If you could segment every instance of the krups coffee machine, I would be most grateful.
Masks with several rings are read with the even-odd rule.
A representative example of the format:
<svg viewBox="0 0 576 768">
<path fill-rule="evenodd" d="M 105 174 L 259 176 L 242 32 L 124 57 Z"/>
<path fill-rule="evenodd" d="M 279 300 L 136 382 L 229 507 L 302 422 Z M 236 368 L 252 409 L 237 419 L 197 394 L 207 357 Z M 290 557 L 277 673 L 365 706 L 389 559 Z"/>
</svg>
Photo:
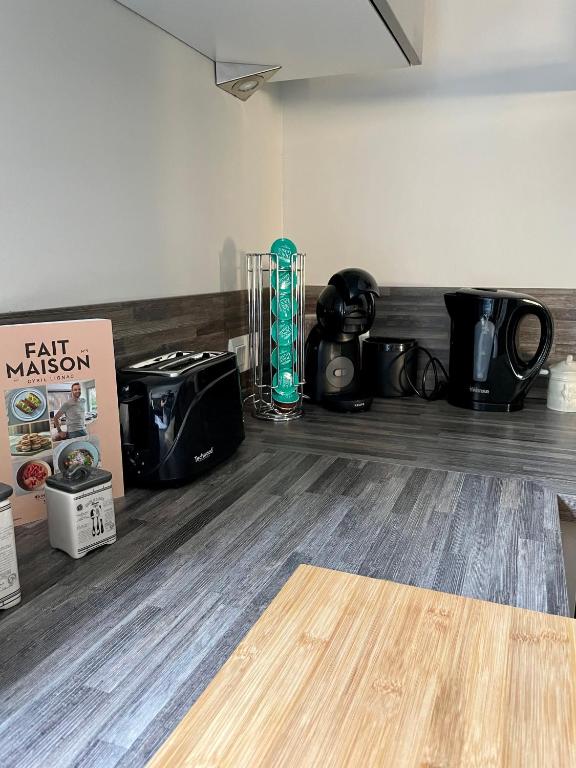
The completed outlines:
<svg viewBox="0 0 576 768">
<path fill-rule="evenodd" d="M 334 274 L 318 298 L 316 310 L 317 322 L 308 337 L 305 350 L 305 394 L 313 401 L 333 410 L 348 411 L 362 411 L 370 408 L 373 399 L 364 390 L 362 382 L 360 336 L 371 328 L 375 315 L 375 297 L 379 295 L 377 283 L 369 273 L 361 269 L 343 269 Z"/>
</svg>

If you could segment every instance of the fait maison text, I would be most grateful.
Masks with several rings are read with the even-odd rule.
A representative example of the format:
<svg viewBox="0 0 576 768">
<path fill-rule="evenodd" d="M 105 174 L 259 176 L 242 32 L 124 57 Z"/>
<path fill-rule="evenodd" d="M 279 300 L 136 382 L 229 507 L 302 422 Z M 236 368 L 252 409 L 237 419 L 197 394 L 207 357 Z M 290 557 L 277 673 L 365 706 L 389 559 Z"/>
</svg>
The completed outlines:
<svg viewBox="0 0 576 768">
<path fill-rule="evenodd" d="M 61 339 L 48 342 L 26 342 L 24 346 L 25 360 L 13 365 L 6 363 L 6 372 L 9 379 L 15 376 L 21 377 L 52 373 L 80 371 L 86 368 L 90 368 L 90 355 L 83 350 L 83 355 L 72 355 L 68 353 L 69 339 Z"/>
</svg>

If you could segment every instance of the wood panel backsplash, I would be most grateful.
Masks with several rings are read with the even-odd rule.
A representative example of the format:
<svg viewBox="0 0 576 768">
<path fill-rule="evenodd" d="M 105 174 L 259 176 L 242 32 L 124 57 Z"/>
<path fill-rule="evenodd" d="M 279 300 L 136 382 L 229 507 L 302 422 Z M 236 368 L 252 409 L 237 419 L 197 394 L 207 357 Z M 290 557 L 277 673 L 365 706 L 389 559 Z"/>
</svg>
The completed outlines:
<svg viewBox="0 0 576 768">
<path fill-rule="evenodd" d="M 226 350 L 230 338 L 247 332 L 247 291 L 233 291 L 229 292 L 143 300 L 31 311 L 6 314 L 0 314 L 0 324 L 43 322 L 95 318 L 112 319 L 116 360 L 118 367 L 149 356 L 177 349 L 202 350 Z"/>
<path fill-rule="evenodd" d="M 449 352 L 450 322 L 444 302 L 443 294 L 458 288 L 420 287 L 381 287 L 377 303 L 376 318 L 371 334 L 380 336 L 414 338 L 423 346 L 428 348 L 447 364 Z M 576 289 L 510 289 L 530 295 L 546 304 L 554 317 L 555 327 L 555 336 L 549 362 L 555 362 L 564 358 L 569 354 L 576 353 Z M 531 344 L 539 333 L 539 323 L 529 323 L 525 324 L 521 337 L 521 343 Z M 307 286 L 307 312 L 314 313 L 317 298 L 323 286 Z"/>
<path fill-rule="evenodd" d="M 380 296 L 377 300 L 376 318 L 371 335 L 416 339 L 419 344 L 427 348 L 448 367 L 450 331 L 450 321 L 444 302 L 443 294 L 458 288 L 422 287 L 380 287 Z M 576 289 L 510 289 L 530 295 L 546 304 L 552 313 L 555 324 L 554 342 L 548 362 L 553 363 L 563 359 L 569 354 L 576 354 Z M 533 350 L 539 337 L 539 322 L 528 321 L 522 325 L 519 344 Z M 315 302 L 323 286 L 307 286 L 307 297 L 306 308 L 309 322 L 315 310 Z M 531 392 L 534 397 L 543 397 L 548 380 L 539 376 Z"/>
<path fill-rule="evenodd" d="M 232 291 L 220 293 L 164 298 L 0 314 L 0 324 L 7 324 L 93 318 L 112 319 L 117 365 L 124 365 L 139 358 L 181 348 L 199 350 L 226 350 L 230 338 L 247 332 L 247 291 Z M 444 362 L 448 361 L 450 323 L 442 295 L 453 288 L 407 287 L 382 287 L 377 302 L 376 320 L 372 331 L 373 335 L 415 338 L 423 346 L 428 348 Z M 555 320 L 555 338 L 550 360 L 554 362 L 576 351 L 576 289 L 536 289 L 518 291 L 527 293 L 542 301 L 550 308 Z M 316 300 L 323 286 L 306 286 L 306 302 L 307 328 L 314 324 Z M 524 336 L 529 340 L 533 335 L 533 328 L 529 325 Z"/>
</svg>

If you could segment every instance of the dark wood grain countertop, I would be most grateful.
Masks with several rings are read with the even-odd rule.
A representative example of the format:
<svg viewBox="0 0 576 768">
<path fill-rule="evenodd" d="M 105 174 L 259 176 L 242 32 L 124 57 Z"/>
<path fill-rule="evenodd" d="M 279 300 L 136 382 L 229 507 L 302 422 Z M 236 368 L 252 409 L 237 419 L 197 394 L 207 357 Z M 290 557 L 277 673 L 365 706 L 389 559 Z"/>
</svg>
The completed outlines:
<svg viewBox="0 0 576 768">
<path fill-rule="evenodd" d="M 484 413 L 453 407 L 445 401 L 427 402 L 414 397 L 394 399 L 376 399 L 370 411 L 365 413 L 336 414 L 314 405 L 306 405 L 306 418 L 282 426 L 282 446 L 289 449 L 390 462 L 420 467 L 525 479 L 539 482 L 558 492 L 576 494 L 576 413 L 560 413 L 547 409 L 544 400 L 528 399 L 523 410 L 513 413 Z M 248 429 L 248 440 L 266 445 L 275 445 L 276 433 L 265 423 L 253 420 Z"/>
<path fill-rule="evenodd" d="M 144 766 L 299 564 L 306 563 L 568 616 L 556 493 L 573 491 L 576 420 L 531 403 L 525 412 L 503 416 L 477 414 L 411 400 L 378 402 L 371 413 L 342 416 L 311 407 L 302 421 L 282 425 L 259 422 L 247 416 L 247 439 L 235 456 L 212 473 L 184 488 L 154 491 L 135 489 L 117 504 L 118 542 L 76 561 L 49 548 L 45 522 L 18 529 L 17 539 L 24 604 L 0 617 L 0 765 L 5 766 Z"/>
</svg>

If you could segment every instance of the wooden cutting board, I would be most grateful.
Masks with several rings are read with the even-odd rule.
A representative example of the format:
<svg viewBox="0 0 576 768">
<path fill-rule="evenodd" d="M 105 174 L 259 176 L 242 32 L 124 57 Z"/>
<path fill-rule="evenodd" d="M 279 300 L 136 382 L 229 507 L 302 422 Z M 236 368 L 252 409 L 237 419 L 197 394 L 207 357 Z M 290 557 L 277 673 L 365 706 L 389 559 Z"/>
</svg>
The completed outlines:
<svg viewBox="0 0 576 768">
<path fill-rule="evenodd" d="M 149 768 L 192 768 L 320 767 L 435 768 L 505 766 L 553 768 L 576 766 L 576 637 L 574 620 L 308 566 L 300 566 L 149 764 Z"/>
</svg>

